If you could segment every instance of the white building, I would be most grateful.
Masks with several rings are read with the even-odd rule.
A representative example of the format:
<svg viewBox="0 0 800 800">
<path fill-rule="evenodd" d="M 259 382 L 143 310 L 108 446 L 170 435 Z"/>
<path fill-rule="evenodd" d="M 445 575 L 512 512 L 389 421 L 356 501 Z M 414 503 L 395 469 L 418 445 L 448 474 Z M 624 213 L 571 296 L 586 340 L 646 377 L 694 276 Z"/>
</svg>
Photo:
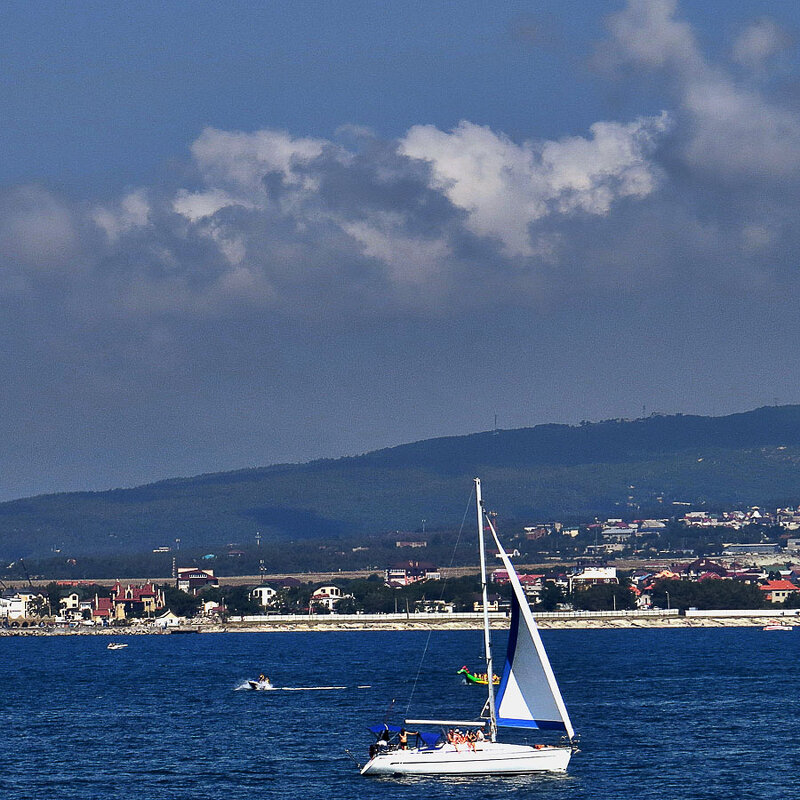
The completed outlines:
<svg viewBox="0 0 800 800">
<path fill-rule="evenodd" d="M 334 585 L 326 585 L 320 587 L 313 592 L 311 596 L 311 605 L 325 608 L 329 611 L 333 611 L 337 603 L 341 600 L 352 595 L 343 594 L 340 588 Z"/>
<path fill-rule="evenodd" d="M 185 623 L 186 623 L 186 618 L 175 615 L 171 610 L 168 610 L 158 617 L 156 617 L 153 623 L 155 627 L 163 628 L 167 629 L 177 627 Z"/>
<path fill-rule="evenodd" d="M 423 599 L 414 603 L 414 613 L 454 613 L 454 603 L 441 600 L 429 600 Z"/>
<path fill-rule="evenodd" d="M 25 616 L 26 606 L 25 601 L 17 595 L 7 595 L 0 598 L 0 618 L 9 619 L 7 620 L 18 619 Z"/>
<path fill-rule="evenodd" d="M 264 608 L 272 606 L 278 593 L 275 589 L 269 586 L 260 586 L 255 588 L 251 592 L 251 598 L 257 602 Z"/>
<path fill-rule="evenodd" d="M 78 610 L 80 605 L 80 596 L 77 592 L 73 592 L 59 599 L 59 606 L 62 613 Z"/>
<path fill-rule="evenodd" d="M 618 584 L 619 582 L 616 571 L 616 567 L 587 567 L 569 577 L 569 592 L 573 592 L 575 588 L 584 587 L 601 584 Z"/>
<path fill-rule="evenodd" d="M 38 609 L 46 599 L 40 591 L 33 589 L 22 589 L 15 592 L 7 592 L 0 600 L 0 618 L 11 619 L 16 619 L 25 618 L 39 613 Z"/>
</svg>

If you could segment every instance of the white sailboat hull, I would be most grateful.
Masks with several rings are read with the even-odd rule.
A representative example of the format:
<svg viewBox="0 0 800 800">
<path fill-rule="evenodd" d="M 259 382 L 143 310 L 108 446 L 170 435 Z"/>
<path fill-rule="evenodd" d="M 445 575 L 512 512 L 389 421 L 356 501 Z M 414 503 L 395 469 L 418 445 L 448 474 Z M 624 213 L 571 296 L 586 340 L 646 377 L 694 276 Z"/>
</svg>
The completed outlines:
<svg viewBox="0 0 800 800">
<path fill-rule="evenodd" d="M 435 749 L 424 749 L 394 750 L 376 755 L 361 769 L 361 774 L 370 776 L 405 775 L 516 775 L 534 773 L 561 773 L 566 771 L 572 752 L 570 747 L 545 746 L 537 748 L 532 746 L 485 742 L 477 745 L 474 751 L 461 744 L 457 750 L 451 744 Z"/>
</svg>

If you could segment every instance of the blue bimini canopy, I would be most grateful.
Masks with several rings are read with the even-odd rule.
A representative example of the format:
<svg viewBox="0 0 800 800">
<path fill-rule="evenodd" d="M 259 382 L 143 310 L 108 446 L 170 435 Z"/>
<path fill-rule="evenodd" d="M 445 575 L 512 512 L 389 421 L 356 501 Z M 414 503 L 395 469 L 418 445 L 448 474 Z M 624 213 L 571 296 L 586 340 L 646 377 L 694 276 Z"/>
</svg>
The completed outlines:
<svg viewBox="0 0 800 800">
<path fill-rule="evenodd" d="M 419 731 L 421 732 L 415 732 L 419 737 L 421 741 L 424 745 L 424 749 L 431 749 L 435 748 L 441 737 L 439 733 Z M 371 726 L 369 730 L 378 737 L 382 732 L 387 731 L 392 734 L 396 734 L 400 732 L 402 726 L 387 724 L 380 724 Z"/>
</svg>

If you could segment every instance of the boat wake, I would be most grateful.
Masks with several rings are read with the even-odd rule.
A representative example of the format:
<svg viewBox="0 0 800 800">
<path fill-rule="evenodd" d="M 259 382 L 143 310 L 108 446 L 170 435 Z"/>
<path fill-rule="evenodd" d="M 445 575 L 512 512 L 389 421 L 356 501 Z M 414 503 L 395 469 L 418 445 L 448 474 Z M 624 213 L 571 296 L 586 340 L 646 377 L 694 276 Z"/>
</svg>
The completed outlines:
<svg viewBox="0 0 800 800">
<path fill-rule="evenodd" d="M 326 691 L 345 690 L 351 687 L 341 685 L 321 686 L 283 687 L 271 685 L 267 687 L 263 687 L 261 691 L 277 691 L 292 692 L 315 691 Z M 240 691 L 244 690 L 249 691 L 253 690 L 250 681 L 245 680 L 234 688 L 234 691 Z M 361 689 L 366 689 L 371 688 L 371 685 L 360 685 L 354 688 Z"/>
<path fill-rule="evenodd" d="M 276 687 L 283 691 L 320 691 L 343 690 L 349 687 L 343 686 L 310 686 L 308 687 Z"/>
</svg>

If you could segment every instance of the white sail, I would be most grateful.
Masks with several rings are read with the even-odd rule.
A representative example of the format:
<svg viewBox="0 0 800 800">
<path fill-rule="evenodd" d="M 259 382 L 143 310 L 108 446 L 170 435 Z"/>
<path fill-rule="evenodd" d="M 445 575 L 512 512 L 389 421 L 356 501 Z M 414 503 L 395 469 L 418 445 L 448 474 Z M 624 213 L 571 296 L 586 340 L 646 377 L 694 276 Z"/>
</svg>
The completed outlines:
<svg viewBox="0 0 800 800">
<path fill-rule="evenodd" d="M 500 543 L 493 527 L 489 521 L 490 529 L 513 588 L 512 615 L 506 661 L 496 699 L 497 726 L 563 730 L 572 740 L 574 731 L 535 622 L 515 570 L 508 555 Z"/>
</svg>

